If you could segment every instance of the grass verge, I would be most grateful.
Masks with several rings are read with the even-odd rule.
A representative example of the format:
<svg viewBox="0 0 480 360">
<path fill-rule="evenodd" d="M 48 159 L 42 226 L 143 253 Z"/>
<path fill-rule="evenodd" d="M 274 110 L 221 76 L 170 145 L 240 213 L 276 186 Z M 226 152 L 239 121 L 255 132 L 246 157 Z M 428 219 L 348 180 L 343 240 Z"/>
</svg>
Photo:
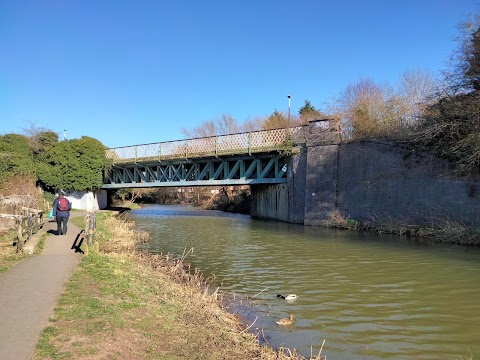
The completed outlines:
<svg viewBox="0 0 480 360">
<path fill-rule="evenodd" d="M 18 253 L 16 251 L 17 247 L 13 245 L 16 240 L 15 239 L 16 235 L 16 231 L 11 231 L 0 237 L 0 274 L 5 271 L 11 268 L 26 258 L 29 255 Z"/>
<path fill-rule="evenodd" d="M 34 254 L 37 255 L 39 255 L 43 250 L 45 246 L 45 242 L 47 235 L 47 233 L 43 233 L 40 238 L 35 248 Z"/>
<path fill-rule="evenodd" d="M 16 240 L 16 231 L 12 231 L 7 233 L 0 237 L 0 274 L 5 271 L 10 269 L 29 256 L 28 254 L 17 253 L 17 248 L 13 245 Z M 45 241 L 47 234 L 45 233 L 41 235 L 41 236 L 35 248 L 34 255 L 38 255 L 42 252 L 45 245 Z"/>
<path fill-rule="evenodd" d="M 61 296 L 47 327 L 43 331 L 35 353 L 34 359 L 248 359 L 304 359 L 295 352 L 284 349 L 274 350 L 259 345 L 258 339 L 241 327 L 240 320 L 223 309 L 217 291 L 212 295 L 208 290 L 207 281 L 198 273 L 190 273 L 182 258 L 176 259 L 169 255 L 149 255 L 137 250 L 139 243 L 146 240 L 146 235 L 134 231 L 132 223 L 120 220 L 107 213 L 97 213 L 97 246 L 90 250 L 89 256 L 84 256 Z M 71 219 L 75 223 L 83 219 Z"/>
</svg>

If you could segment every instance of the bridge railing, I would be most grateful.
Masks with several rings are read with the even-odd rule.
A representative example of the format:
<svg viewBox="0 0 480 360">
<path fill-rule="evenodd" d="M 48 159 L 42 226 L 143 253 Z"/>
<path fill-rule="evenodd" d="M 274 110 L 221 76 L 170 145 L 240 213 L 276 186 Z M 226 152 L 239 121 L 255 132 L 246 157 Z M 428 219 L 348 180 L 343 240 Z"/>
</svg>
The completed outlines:
<svg viewBox="0 0 480 360">
<path fill-rule="evenodd" d="M 303 127 L 300 127 L 266 130 L 208 137 L 154 143 L 112 148 L 106 150 L 106 157 L 112 160 L 113 164 L 120 163 L 130 163 L 140 161 L 158 161 L 185 158 L 203 157 L 251 153 L 270 151 L 281 149 L 289 137 L 297 134 L 302 131 Z"/>
</svg>

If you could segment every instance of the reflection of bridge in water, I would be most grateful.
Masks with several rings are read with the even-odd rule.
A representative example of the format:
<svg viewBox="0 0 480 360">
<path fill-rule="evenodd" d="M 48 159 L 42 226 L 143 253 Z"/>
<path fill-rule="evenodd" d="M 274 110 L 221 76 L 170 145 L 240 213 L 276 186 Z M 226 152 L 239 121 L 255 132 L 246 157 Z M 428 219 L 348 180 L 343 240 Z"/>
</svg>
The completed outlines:
<svg viewBox="0 0 480 360">
<path fill-rule="evenodd" d="M 105 156 L 112 161 L 112 171 L 105 176 L 103 189 L 134 187 L 189 186 L 202 185 L 240 185 L 263 184 L 278 184 L 287 182 L 287 162 L 282 156 L 283 151 L 288 150 L 290 137 L 302 133 L 302 126 L 293 128 L 259 131 L 209 137 L 155 143 L 122 147 L 108 149 Z"/>
</svg>

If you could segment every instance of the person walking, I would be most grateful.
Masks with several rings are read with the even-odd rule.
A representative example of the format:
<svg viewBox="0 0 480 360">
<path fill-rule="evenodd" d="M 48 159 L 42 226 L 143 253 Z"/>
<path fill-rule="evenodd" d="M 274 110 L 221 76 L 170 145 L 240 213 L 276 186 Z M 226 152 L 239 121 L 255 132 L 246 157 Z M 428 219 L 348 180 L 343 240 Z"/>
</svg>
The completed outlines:
<svg viewBox="0 0 480 360">
<path fill-rule="evenodd" d="M 53 203 L 53 216 L 57 224 L 57 235 L 65 235 L 67 232 L 67 225 L 70 215 L 70 211 L 72 206 L 70 201 L 65 197 L 65 193 L 62 189 L 59 192 L 59 197 L 56 198 Z"/>
</svg>

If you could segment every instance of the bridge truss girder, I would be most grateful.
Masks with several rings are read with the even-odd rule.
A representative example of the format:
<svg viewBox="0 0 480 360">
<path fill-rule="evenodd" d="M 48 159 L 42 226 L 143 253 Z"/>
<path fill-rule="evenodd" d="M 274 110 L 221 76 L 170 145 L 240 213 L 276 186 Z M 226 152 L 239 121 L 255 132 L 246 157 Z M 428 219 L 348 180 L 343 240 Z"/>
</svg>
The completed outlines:
<svg viewBox="0 0 480 360">
<path fill-rule="evenodd" d="M 287 182 L 287 164 L 285 159 L 281 159 L 278 155 L 267 154 L 262 156 L 250 156 L 230 158 L 188 159 L 173 161 L 139 164 L 141 163 L 114 165 L 111 172 L 105 176 L 103 189 L 127 188 L 197 186 L 241 185 L 283 183 Z"/>
</svg>

